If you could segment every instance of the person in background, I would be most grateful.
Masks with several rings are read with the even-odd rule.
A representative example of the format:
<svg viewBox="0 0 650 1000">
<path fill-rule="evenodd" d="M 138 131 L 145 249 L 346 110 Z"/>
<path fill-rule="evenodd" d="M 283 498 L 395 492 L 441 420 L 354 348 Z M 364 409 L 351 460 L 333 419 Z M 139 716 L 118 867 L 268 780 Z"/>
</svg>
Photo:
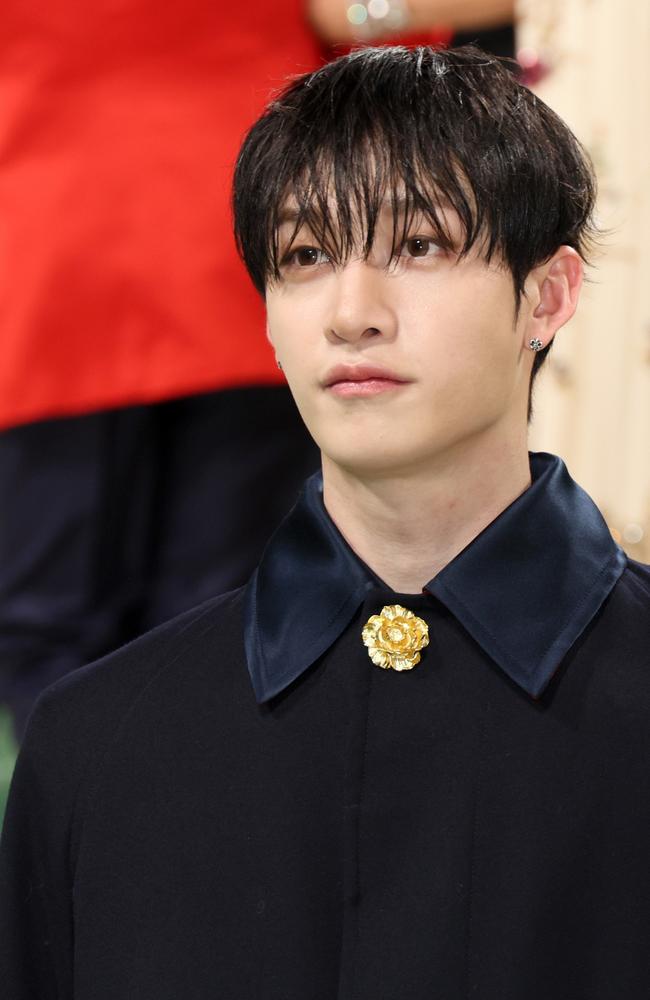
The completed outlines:
<svg viewBox="0 0 650 1000">
<path fill-rule="evenodd" d="M 310 20 L 319 36 L 339 53 L 363 43 L 380 44 L 384 42 L 410 45 L 430 43 L 460 46 L 469 42 L 479 42 L 484 51 L 511 58 L 514 54 L 515 0 L 367 0 L 363 4 L 349 0 L 309 0 L 308 7 Z"/>
<path fill-rule="evenodd" d="M 289 390 L 264 338 L 263 304 L 248 283 L 230 237 L 229 186 L 239 138 L 270 95 L 290 75 L 316 67 L 341 46 L 362 40 L 345 3 L 282 0 L 272 5 L 254 0 L 244 8 L 189 0 L 161 4 L 138 0 L 126 6 L 98 0 L 83 6 L 64 0 L 46 10 L 34 0 L 6 0 L 0 44 L 0 139 L 4 253 L 0 292 L 3 338 L 0 377 L 0 701 L 9 705 L 19 737 L 37 694 L 56 678 L 204 599 L 245 582 L 269 535 L 295 498 L 299 483 L 317 465 L 317 450 L 297 416 Z M 449 44 L 455 30 L 500 26 L 509 11 L 507 3 L 446 3 L 410 0 L 398 23 L 376 20 L 375 33 L 388 40 Z"/>
<path fill-rule="evenodd" d="M 66 0 L 45 7 L 34 0 L 6 0 L 0 44 L 0 199 L 2 206 L 0 433 L 0 700 L 10 707 L 19 736 L 37 694 L 56 678 L 215 593 L 228 590 L 246 580 L 268 536 L 293 502 L 304 476 L 317 465 L 317 450 L 299 419 L 289 392 L 265 339 L 263 303 L 250 287 L 231 238 L 230 184 L 236 151 L 246 128 L 286 77 L 322 64 L 324 55 L 300 0 L 252 1 L 244 7 L 193 0 L 76 3 Z"/>
</svg>

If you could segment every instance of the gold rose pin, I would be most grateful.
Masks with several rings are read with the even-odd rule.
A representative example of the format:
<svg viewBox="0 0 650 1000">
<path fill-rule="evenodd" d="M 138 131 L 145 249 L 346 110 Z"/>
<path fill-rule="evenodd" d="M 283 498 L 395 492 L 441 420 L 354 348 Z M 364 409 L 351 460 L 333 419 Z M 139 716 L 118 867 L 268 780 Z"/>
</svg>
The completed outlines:
<svg viewBox="0 0 650 1000">
<path fill-rule="evenodd" d="M 362 631 L 362 638 L 372 662 L 379 667 L 401 671 L 412 669 L 420 660 L 420 651 L 429 644 L 428 624 L 408 609 L 399 605 L 383 606 L 381 614 L 371 616 Z"/>
</svg>

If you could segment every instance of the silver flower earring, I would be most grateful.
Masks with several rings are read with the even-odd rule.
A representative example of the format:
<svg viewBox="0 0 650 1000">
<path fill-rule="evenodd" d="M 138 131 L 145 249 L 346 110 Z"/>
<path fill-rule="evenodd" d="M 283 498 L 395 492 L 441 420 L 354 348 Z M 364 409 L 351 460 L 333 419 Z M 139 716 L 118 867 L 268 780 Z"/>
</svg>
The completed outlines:
<svg viewBox="0 0 650 1000">
<path fill-rule="evenodd" d="M 532 338 L 529 343 L 529 347 L 535 352 L 540 351 L 543 347 L 542 341 L 537 338 Z"/>
</svg>

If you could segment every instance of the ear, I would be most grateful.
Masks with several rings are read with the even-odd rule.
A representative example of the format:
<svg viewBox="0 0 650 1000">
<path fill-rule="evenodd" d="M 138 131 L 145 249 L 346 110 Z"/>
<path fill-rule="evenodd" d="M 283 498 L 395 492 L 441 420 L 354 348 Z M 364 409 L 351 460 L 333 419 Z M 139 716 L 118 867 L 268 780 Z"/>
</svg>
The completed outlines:
<svg viewBox="0 0 650 1000">
<path fill-rule="evenodd" d="M 278 368 L 282 370 L 282 366 L 278 358 L 277 354 L 271 333 L 270 329 L 270 325 L 267 317 L 265 327 L 265 333 L 266 337 L 274 352 L 275 356 L 276 363 Z"/>
<path fill-rule="evenodd" d="M 548 346 L 559 329 L 571 319 L 575 312 L 578 302 L 584 274 L 584 266 L 579 254 L 570 246 L 561 246 L 549 260 L 531 271 L 526 281 L 527 296 L 533 308 L 526 325 L 526 347 L 531 339 L 538 339 L 544 347 Z"/>
</svg>

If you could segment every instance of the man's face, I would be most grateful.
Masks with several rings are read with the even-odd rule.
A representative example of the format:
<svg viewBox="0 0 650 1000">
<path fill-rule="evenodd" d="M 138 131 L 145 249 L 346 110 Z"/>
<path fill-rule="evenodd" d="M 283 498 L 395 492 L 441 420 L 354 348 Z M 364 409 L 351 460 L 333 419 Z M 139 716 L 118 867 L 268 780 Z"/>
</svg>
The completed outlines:
<svg viewBox="0 0 650 1000">
<path fill-rule="evenodd" d="M 305 424 L 325 456 L 347 470 L 374 475 L 407 473 L 429 466 L 458 447 L 492 432 L 512 440 L 511 430 L 524 434 L 532 354 L 524 348 L 525 299 L 519 320 L 515 324 L 515 298 L 511 274 L 496 262 L 488 265 L 476 249 L 463 259 L 435 245 L 432 227 L 420 218 L 410 227 L 396 263 L 387 268 L 392 242 L 392 217 L 386 212 L 381 218 L 369 259 L 355 253 L 344 265 L 334 266 L 308 230 L 299 232 L 282 267 L 282 281 L 266 289 L 268 333 Z M 289 221 L 280 231 L 280 260 L 295 226 Z M 460 245 L 462 233 L 456 216 L 448 214 L 447 225 Z M 360 367 L 380 368 L 378 379 Z M 339 365 L 350 371 L 335 372 Z"/>
</svg>

